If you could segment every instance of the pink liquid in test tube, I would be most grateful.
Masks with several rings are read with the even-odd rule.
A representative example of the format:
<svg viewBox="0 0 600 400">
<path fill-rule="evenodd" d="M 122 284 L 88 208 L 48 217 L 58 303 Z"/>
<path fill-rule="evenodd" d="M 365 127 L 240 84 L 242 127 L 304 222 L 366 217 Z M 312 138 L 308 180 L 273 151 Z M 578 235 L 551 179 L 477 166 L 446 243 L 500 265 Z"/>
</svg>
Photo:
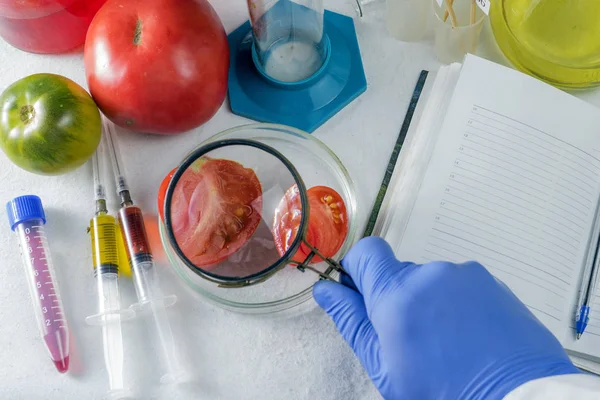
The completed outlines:
<svg viewBox="0 0 600 400">
<path fill-rule="evenodd" d="M 18 237 L 35 313 L 41 335 L 50 353 L 50 356 L 58 371 L 62 373 L 67 372 L 69 365 L 69 332 L 56 281 L 44 228 L 45 218 L 40 198 L 36 196 L 20 196 L 7 204 L 7 210 L 11 227 Z"/>
</svg>

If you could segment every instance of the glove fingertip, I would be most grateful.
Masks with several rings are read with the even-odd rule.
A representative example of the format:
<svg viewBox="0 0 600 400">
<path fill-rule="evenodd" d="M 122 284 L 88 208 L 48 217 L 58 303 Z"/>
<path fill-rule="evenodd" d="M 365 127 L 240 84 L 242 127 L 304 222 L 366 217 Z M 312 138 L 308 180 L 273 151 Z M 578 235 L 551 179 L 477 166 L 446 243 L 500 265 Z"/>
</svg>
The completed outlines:
<svg viewBox="0 0 600 400">
<path fill-rule="evenodd" d="M 362 303 L 362 296 L 356 291 L 339 283 L 331 281 L 318 281 L 313 288 L 313 296 L 318 305 L 328 313 L 334 312 L 341 307 L 355 307 L 360 303 Z"/>
<path fill-rule="evenodd" d="M 331 302 L 332 297 L 331 294 L 332 290 L 331 286 L 336 284 L 336 283 L 328 281 L 323 280 L 316 283 L 313 287 L 312 293 L 314 298 L 317 303 L 321 308 L 326 309 Z"/>
</svg>

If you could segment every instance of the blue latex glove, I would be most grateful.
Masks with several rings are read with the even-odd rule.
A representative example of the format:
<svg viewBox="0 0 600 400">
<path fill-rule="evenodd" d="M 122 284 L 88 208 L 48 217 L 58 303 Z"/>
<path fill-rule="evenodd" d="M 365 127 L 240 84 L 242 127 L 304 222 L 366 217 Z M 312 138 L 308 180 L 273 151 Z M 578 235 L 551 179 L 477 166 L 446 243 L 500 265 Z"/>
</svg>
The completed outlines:
<svg viewBox="0 0 600 400">
<path fill-rule="evenodd" d="M 316 301 L 332 318 L 344 338 L 352 348 L 383 397 L 390 400 L 501 399 L 511 391 L 525 382 L 542 377 L 580 372 L 571 362 L 559 342 L 511 291 L 478 263 L 472 262 L 458 265 L 446 262 L 437 262 L 421 265 L 397 261 L 389 245 L 381 239 L 373 237 L 361 240 L 341 262 L 353 280 L 344 285 L 325 280 L 315 285 L 313 292 Z"/>
</svg>

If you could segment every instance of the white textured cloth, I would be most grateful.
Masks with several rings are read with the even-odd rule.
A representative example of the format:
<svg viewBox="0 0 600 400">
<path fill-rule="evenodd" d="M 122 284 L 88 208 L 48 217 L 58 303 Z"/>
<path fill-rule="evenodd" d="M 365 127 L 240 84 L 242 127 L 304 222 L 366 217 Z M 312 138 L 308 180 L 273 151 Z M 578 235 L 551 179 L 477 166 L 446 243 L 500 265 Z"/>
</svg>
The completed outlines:
<svg viewBox="0 0 600 400">
<path fill-rule="evenodd" d="M 600 399 L 600 379 L 596 376 L 584 374 L 575 374 L 571 375 L 564 375 L 539 379 L 528 382 L 522 385 L 507 395 L 503 400 L 552 400 L 557 399 L 596 400 Z"/>
<path fill-rule="evenodd" d="M 93 210 L 91 168 L 85 166 L 72 173 L 58 177 L 42 177 L 19 170 L 0 151 L 0 347 L 2 351 L 0 367 L 0 400 L 102 399 L 108 386 L 103 357 L 101 330 L 85 325 L 84 318 L 97 311 L 89 238 L 85 232 Z M 240 315 L 217 308 L 192 295 L 170 269 L 162 267 L 159 271 L 164 292 L 178 294 L 179 301 L 173 310 L 173 327 L 184 332 L 178 336 L 202 381 L 190 394 L 175 388 L 160 388 L 157 381 L 160 376 L 159 353 L 148 338 L 145 324 L 135 321 L 123 325 L 126 351 L 126 383 L 136 390 L 140 399 L 201 399 L 222 400 L 284 399 L 288 400 L 313 399 L 375 400 L 381 398 L 360 365 L 327 316 L 313 304 L 310 311 L 293 310 L 287 316 L 263 317 Z M 357 188 L 359 209 L 357 217 L 361 225 L 366 219 L 376 195 L 420 70 L 436 70 L 440 65 L 435 59 L 431 42 L 402 43 L 387 36 L 382 22 L 364 21 L 356 24 L 369 90 L 314 133 L 335 152 L 346 166 Z M 71 367 L 68 374 L 60 376 L 52 364 L 37 330 L 16 242 L 7 225 L 3 204 L 14 196 L 35 193 L 42 198 L 48 217 L 47 233 L 73 341 Z M 121 150 L 128 154 L 124 161 L 135 200 L 146 212 L 156 211 L 156 196 L 161 179 L 194 147 L 215 133 L 252 121 L 232 115 L 225 103 L 215 117 L 202 127 L 182 135 L 168 138 L 130 134 L 121 135 Z M 63 74 L 86 87 L 82 51 L 59 56 L 27 54 L 12 48 L 0 40 L 0 92 L 19 78 L 38 72 Z M 229 33 L 248 18 L 246 2 L 241 0 L 211 0 Z M 495 47 L 490 30 L 486 27 L 478 53 L 496 61 L 502 60 Z M 353 10 L 349 0 L 326 0 L 325 7 L 351 15 Z M 134 302 L 135 294 L 130 280 L 120 285 L 124 305 Z M 600 104 L 600 92 L 586 92 L 587 99 Z"/>
</svg>

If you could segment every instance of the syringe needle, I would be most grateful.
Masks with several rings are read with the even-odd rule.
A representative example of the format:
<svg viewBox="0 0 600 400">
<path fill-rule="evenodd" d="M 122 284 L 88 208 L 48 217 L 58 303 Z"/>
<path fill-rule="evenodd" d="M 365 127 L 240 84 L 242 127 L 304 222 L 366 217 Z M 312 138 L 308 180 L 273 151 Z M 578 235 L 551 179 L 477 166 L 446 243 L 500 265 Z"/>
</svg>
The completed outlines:
<svg viewBox="0 0 600 400">
<path fill-rule="evenodd" d="M 94 198 L 96 210 L 95 211 L 96 215 L 103 214 L 107 214 L 106 194 L 104 185 L 102 181 L 101 172 L 101 167 L 99 159 L 99 151 L 102 147 L 101 145 L 99 149 L 94 154 L 92 160 L 93 173 L 94 183 Z"/>
<path fill-rule="evenodd" d="M 104 137 L 105 138 L 107 150 L 111 159 L 117 192 L 121 198 L 122 202 L 132 204 L 129 193 L 129 189 L 124 172 L 124 167 L 118 145 L 118 142 L 115 136 L 114 130 L 114 126 L 107 118 L 103 117 Z"/>
</svg>

